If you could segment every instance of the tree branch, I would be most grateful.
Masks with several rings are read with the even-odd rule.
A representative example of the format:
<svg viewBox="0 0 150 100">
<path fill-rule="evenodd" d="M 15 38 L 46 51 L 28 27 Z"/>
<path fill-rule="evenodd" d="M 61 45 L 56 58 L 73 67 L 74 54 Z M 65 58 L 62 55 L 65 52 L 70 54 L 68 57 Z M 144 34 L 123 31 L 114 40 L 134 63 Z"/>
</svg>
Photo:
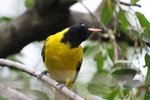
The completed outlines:
<svg viewBox="0 0 150 100">
<path fill-rule="evenodd" d="M 65 87 L 61 88 L 61 86 L 57 84 L 59 83 L 57 82 L 56 81 L 51 79 L 45 75 L 41 77 L 41 81 L 45 82 L 49 84 L 59 91 L 63 93 L 64 95 L 73 100 L 84 100 L 82 98 L 73 92 L 69 90 Z M 35 77 L 38 77 L 36 76 L 40 73 L 36 71 L 37 70 L 32 69 L 29 67 L 24 65 L 17 62 L 9 61 L 11 60 L 0 59 L 0 66 L 5 67 L 3 66 L 7 66 L 11 68 L 15 68 L 20 70 Z"/>
<path fill-rule="evenodd" d="M 70 5 L 71 5 L 77 1 L 73 0 L 63 0 L 65 1 L 59 0 L 35 0 L 35 2 L 31 8 L 29 8 L 26 12 L 16 19 L 13 20 L 4 26 L 0 31 L 0 58 L 4 58 L 11 54 L 13 54 L 19 52 L 23 47 L 31 42 L 39 40 L 43 40 L 50 35 L 51 35 L 71 25 L 72 23 L 70 19 L 70 15 L 69 10 Z"/>
<path fill-rule="evenodd" d="M 21 93 L 9 87 L 5 86 L 4 86 L 0 84 L 0 95 L 3 95 L 1 96 L 5 95 L 5 96 L 10 98 L 14 100 L 34 100 Z"/>
</svg>

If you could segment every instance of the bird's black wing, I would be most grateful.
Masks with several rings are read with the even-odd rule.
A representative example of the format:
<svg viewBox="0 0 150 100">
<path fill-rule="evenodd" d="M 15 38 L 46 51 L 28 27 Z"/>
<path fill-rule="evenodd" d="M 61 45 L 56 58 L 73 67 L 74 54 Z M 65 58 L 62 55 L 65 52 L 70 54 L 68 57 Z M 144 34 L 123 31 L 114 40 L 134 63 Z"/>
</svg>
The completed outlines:
<svg viewBox="0 0 150 100">
<path fill-rule="evenodd" d="M 45 60 L 45 43 L 42 49 L 41 54 L 41 55 L 43 59 L 43 63 Z"/>
<path fill-rule="evenodd" d="M 81 59 L 76 69 L 76 73 L 74 79 L 73 80 L 73 84 L 75 82 L 78 76 L 78 74 L 80 70 L 82 63 L 82 59 Z"/>
</svg>

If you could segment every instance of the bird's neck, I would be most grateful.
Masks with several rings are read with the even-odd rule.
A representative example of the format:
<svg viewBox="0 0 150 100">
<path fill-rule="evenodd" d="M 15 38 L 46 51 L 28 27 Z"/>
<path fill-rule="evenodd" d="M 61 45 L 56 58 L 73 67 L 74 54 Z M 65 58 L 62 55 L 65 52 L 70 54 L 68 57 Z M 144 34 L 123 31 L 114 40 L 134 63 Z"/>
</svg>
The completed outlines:
<svg viewBox="0 0 150 100">
<path fill-rule="evenodd" d="M 71 48 L 75 48 L 79 46 L 82 42 L 82 39 L 79 39 L 82 37 L 80 37 L 76 35 L 77 36 L 72 36 L 71 34 L 67 33 L 65 33 L 63 38 L 62 38 L 61 42 L 67 44 L 65 43 L 69 43 L 71 47 Z"/>
</svg>

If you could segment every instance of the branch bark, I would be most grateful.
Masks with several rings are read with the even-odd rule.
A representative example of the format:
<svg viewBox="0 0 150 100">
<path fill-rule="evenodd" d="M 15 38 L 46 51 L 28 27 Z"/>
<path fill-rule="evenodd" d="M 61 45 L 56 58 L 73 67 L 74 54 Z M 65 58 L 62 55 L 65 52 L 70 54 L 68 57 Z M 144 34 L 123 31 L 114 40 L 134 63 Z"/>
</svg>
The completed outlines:
<svg viewBox="0 0 150 100">
<path fill-rule="evenodd" d="M 58 82 L 54 81 L 56 80 L 51 79 L 45 75 L 44 74 L 41 78 L 41 81 L 45 82 L 49 84 L 59 91 L 72 100 L 85 100 L 83 99 L 79 96 L 73 92 L 69 90 L 65 87 L 62 88 L 59 84 L 58 86 Z M 26 66 L 17 62 L 9 61 L 11 60 L 0 59 L 0 67 L 3 66 L 1 67 L 7 66 L 11 68 L 15 68 L 24 72 L 35 77 L 37 77 L 38 76 L 40 72 L 37 71 L 33 69 L 31 69 L 31 67 Z"/>
<path fill-rule="evenodd" d="M 8 23 L 5 27 L 0 30 L 0 58 L 4 58 L 11 54 L 13 54 L 19 52 L 23 47 L 31 42 L 45 39 L 46 37 L 59 31 L 71 25 L 72 23 L 70 19 L 69 6 L 76 2 L 74 1 L 76 0 L 63 0 L 65 1 L 59 0 L 35 0 L 35 2 L 32 7 L 28 9 L 25 13 L 16 19 Z"/>
</svg>

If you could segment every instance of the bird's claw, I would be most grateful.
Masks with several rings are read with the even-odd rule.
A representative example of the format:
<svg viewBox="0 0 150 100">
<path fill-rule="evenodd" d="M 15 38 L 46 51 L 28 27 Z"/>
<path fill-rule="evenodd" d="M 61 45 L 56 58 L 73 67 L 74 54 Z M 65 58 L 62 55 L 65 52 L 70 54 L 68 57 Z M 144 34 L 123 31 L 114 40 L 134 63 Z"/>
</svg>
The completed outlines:
<svg viewBox="0 0 150 100">
<path fill-rule="evenodd" d="M 38 82 L 40 78 L 41 79 L 42 76 L 47 74 L 48 72 L 49 71 L 44 71 L 39 74 L 37 76 Z"/>
<path fill-rule="evenodd" d="M 56 87 L 59 86 L 60 86 L 60 89 L 63 89 L 61 88 L 66 87 L 66 84 L 60 83 L 59 82 L 56 86 Z"/>
</svg>

